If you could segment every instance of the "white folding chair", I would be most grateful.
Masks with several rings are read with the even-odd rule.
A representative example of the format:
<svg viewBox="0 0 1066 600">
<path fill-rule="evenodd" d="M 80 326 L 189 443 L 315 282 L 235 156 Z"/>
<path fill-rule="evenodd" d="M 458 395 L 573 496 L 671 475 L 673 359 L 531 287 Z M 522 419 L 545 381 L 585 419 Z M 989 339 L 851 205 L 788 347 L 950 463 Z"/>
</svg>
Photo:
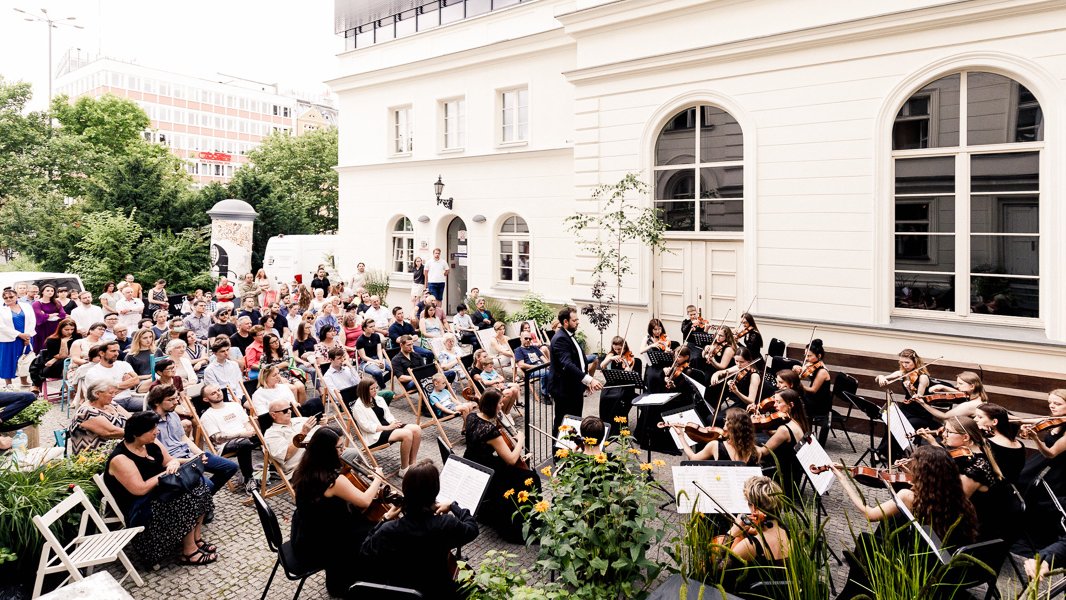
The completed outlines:
<svg viewBox="0 0 1066 600">
<path fill-rule="evenodd" d="M 39 566 L 31 598 L 39 598 L 45 577 L 49 574 L 66 571 L 70 575 L 60 583 L 60 588 L 69 581 L 81 581 L 84 577 L 79 570 L 119 560 L 128 572 L 118 583 L 122 583 L 130 575 L 138 586 L 143 586 L 144 582 L 123 550 L 128 543 L 145 528 L 139 527 L 110 531 L 100 514 L 93 508 L 88 498 L 79 486 L 74 486 L 72 494 L 43 515 L 34 515 L 32 520 L 44 539 Z M 66 516 L 69 511 L 80 504 L 83 510 L 77 537 L 65 545 L 55 535 L 50 528 L 52 524 Z M 100 531 L 95 534 L 86 534 L 89 518 Z"/>
<path fill-rule="evenodd" d="M 116 524 L 120 527 L 126 527 L 126 520 L 113 495 L 107 487 L 102 475 L 98 473 L 93 475 L 92 479 L 97 486 L 101 493 L 100 508 L 99 512 L 105 523 L 112 524 Z"/>
</svg>

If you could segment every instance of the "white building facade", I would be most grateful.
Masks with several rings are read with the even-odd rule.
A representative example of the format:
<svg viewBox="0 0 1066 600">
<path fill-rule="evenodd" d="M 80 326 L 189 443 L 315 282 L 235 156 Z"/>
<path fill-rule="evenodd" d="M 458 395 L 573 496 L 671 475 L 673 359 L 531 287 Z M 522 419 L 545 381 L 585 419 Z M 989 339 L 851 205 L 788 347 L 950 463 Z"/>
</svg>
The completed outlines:
<svg viewBox="0 0 1066 600">
<path fill-rule="evenodd" d="M 888 354 L 913 346 L 923 354 L 1010 368 L 1066 371 L 1066 265 L 1065 129 L 1066 4 L 1039 0 L 903 1 L 885 4 L 828 0 L 812 8 L 784 0 L 723 1 L 719 0 L 534 0 L 398 35 L 400 20 L 385 41 L 361 45 L 339 56 L 343 75 L 332 81 L 340 109 L 340 233 L 349 243 L 337 255 L 342 271 L 361 261 L 393 271 L 394 302 L 407 294 L 409 261 L 440 246 L 455 265 L 449 298 L 474 285 L 489 296 L 513 301 L 532 291 L 553 302 L 588 302 L 591 264 L 564 225 L 568 215 L 599 210 L 591 192 L 634 171 L 650 186 L 646 205 L 660 207 L 671 228 L 666 255 L 629 247 L 635 268 L 623 291 L 623 329 L 633 314 L 628 340 L 637 343 L 650 316 L 661 317 L 674 337 L 688 303 L 731 325 L 749 304 L 766 335 L 805 344 L 814 325 L 828 346 Z M 441 176 L 453 210 L 436 205 L 431 184 Z"/>
</svg>

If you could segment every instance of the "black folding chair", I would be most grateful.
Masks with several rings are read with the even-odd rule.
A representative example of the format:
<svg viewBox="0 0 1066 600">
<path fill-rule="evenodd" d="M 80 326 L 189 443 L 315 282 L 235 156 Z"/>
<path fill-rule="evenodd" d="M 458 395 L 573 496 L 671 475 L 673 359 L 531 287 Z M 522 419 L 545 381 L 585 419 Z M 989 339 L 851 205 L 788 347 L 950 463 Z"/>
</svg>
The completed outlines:
<svg viewBox="0 0 1066 600">
<path fill-rule="evenodd" d="M 262 595 L 261 600 L 265 599 L 279 566 L 282 567 L 287 578 L 292 581 L 300 581 L 292 600 L 298 599 L 307 578 L 322 570 L 319 566 L 314 568 L 301 564 L 292 547 L 291 542 L 283 542 L 282 533 L 276 516 L 257 490 L 253 490 L 252 495 L 270 550 L 278 555 L 269 579 Z"/>
<path fill-rule="evenodd" d="M 770 342 L 766 353 L 771 357 L 784 357 L 787 345 L 784 341 L 774 337 Z"/>
<path fill-rule="evenodd" d="M 349 588 L 349 598 L 364 598 L 378 600 L 407 600 L 424 598 L 422 593 L 413 589 L 367 582 L 357 582 Z"/>
</svg>

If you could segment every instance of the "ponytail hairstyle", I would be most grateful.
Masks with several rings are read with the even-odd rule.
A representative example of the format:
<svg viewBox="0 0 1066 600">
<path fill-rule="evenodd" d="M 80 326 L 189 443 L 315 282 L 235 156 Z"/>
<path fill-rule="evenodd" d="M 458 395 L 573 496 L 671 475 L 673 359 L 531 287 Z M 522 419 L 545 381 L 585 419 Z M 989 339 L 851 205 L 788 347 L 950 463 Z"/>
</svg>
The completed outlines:
<svg viewBox="0 0 1066 600">
<path fill-rule="evenodd" d="M 794 389 L 787 389 L 783 390 L 779 390 L 775 395 L 779 397 L 790 406 L 789 412 L 791 419 L 799 424 L 803 432 L 806 433 L 810 431 L 810 424 L 806 412 L 804 404 L 798 391 Z"/>
<path fill-rule="evenodd" d="M 961 416 L 956 416 L 951 418 L 960 429 L 970 438 L 971 442 L 977 445 L 985 457 L 989 462 L 997 478 L 1003 480 L 1003 475 L 991 451 L 986 437 L 976 423 L 971 417 Z"/>
<path fill-rule="evenodd" d="M 1012 441 L 1016 440 L 1020 427 L 1019 423 L 1009 421 L 1010 413 L 1003 407 L 997 404 L 986 402 L 980 405 L 975 409 L 984 413 L 987 418 L 995 421 L 994 429 L 1005 436 Z"/>
</svg>

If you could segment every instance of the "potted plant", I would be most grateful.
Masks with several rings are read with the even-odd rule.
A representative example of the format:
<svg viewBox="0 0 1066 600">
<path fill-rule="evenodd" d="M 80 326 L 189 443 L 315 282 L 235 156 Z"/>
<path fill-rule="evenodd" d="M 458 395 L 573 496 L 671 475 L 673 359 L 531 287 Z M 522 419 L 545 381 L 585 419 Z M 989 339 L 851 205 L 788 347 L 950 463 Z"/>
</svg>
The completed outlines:
<svg viewBox="0 0 1066 600">
<path fill-rule="evenodd" d="M 48 413 L 51 407 L 50 403 L 44 399 L 38 399 L 17 414 L 6 423 L 11 428 L 22 429 L 26 432 L 28 444 L 28 448 L 38 447 L 40 443 L 39 427 L 43 420 L 44 415 Z"/>
<path fill-rule="evenodd" d="M 390 286 L 390 279 L 388 273 L 380 269 L 368 269 L 366 272 L 364 286 L 368 293 L 372 295 L 377 295 L 381 300 L 382 306 L 388 306 L 387 299 Z"/>
</svg>

